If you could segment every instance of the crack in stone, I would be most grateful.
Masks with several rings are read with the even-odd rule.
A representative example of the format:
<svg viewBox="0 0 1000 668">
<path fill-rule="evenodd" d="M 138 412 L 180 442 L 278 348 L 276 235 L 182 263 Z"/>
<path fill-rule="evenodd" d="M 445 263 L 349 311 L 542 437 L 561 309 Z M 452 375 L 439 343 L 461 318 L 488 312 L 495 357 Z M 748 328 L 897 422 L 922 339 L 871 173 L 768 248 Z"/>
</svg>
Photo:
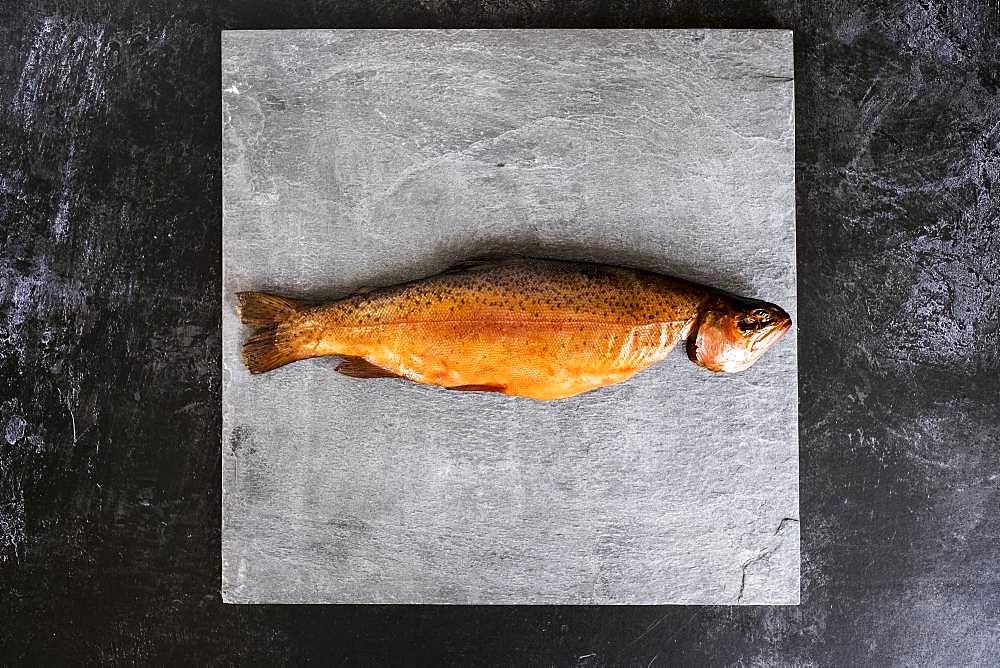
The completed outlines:
<svg viewBox="0 0 1000 668">
<path fill-rule="evenodd" d="M 773 550 L 764 549 L 758 555 L 744 562 L 741 567 L 741 576 L 739 588 L 736 598 L 736 603 L 741 603 L 745 590 L 747 570 L 750 566 L 768 557 L 772 554 Z M 783 517 L 780 521 L 773 535 L 777 536 L 788 523 L 799 523 L 800 519 L 791 517 Z"/>
<path fill-rule="evenodd" d="M 799 519 L 790 517 L 786 517 L 781 519 L 778 526 L 775 531 L 773 535 L 777 536 L 779 534 L 786 524 L 790 522 L 799 523 Z"/>
<path fill-rule="evenodd" d="M 743 563 L 742 567 L 740 584 L 736 599 L 736 603 L 741 603 L 744 593 L 746 581 L 746 576 L 748 567 L 764 559 L 769 556 L 771 552 L 768 550 L 764 550 L 755 557 Z"/>
</svg>

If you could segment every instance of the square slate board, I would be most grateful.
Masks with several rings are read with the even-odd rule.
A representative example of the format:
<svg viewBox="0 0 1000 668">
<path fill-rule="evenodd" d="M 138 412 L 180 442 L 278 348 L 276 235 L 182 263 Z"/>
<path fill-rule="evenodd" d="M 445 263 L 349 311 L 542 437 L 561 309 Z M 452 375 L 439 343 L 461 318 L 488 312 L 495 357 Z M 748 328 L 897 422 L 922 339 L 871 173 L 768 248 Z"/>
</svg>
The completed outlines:
<svg viewBox="0 0 1000 668">
<path fill-rule="evenodd" d="M 787 31 L 309 31 L 223 32 L 223 596 L 227 602 L 730 604 L 797 604 L 799 597 L 797 375 L 795 331 L 753 368 L 739 375 L 714 375 L 688 362 L 682 351 L 627 382 L 557 403 L 446 390 L 394 380 L 356 380 L 334 373 L 335 359 L 308 360 L 251 378 L 238 357 L 246 330 L 232 308 L 236 290 L 268 289 L 295 296 L 337 297 L 363 286 L 390 284 L 434 273 L 468 257 L 488 253 L 517 253 L 622 264 L 670 273 L 781 304 L 796 318 L 792 35 Z"/>
</svg>

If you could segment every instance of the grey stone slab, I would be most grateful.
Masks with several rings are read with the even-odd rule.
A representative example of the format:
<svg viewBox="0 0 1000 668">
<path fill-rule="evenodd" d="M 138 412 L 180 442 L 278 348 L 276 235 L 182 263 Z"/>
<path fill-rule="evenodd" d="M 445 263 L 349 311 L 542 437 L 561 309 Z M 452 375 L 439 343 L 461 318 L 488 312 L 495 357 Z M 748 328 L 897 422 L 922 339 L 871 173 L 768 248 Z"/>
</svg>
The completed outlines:
<svg viewBox="0 0 1000 668">
<path fill-rule="evenodd" d="M 357 381 L 332 372 L 335 360 L 309 360 L 252 378 L 240 364 L 239 348 L 247 333 L 232 310 L 235 290 L 271 289 L 293 295 L 336 297 L 364 285 L 389 284 L 433 273 L 469 256 L 500 251 L 626 264 L 681 276 L 777 302 L 796 318 L 794 216 L 792 37 L 788 31 L 228 31 L 223 33 L 223 595 L 228 602 L 560 603 L 795 604 L 799 596 L 796 331 L 753 368 L 738 375 L 713 375 L 689 363 L 681 352 L 625 383 L 555 403 L 445 390 L 392 380 Z"/>
</svg>

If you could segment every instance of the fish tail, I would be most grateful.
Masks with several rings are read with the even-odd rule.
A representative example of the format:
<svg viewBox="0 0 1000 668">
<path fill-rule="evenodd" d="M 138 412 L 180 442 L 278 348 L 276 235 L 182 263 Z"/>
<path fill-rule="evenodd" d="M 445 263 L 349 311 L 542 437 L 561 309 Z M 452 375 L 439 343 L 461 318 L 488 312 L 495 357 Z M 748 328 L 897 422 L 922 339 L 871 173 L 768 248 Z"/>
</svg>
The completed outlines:
<svg viewBox="0 0 1000 668">
<path fill-rule="evenodd" d="M 243 323 L 258 328 L 276 324 L 287 319 L 288 317 L 309 306 L 310 302 L 257 291 L 237 292 L 238 304 L 238 312 Z"/>
<path fill-rule="evenodd" d="M 242 322 L 258 329 L 243 345 L 242 358 L 249 371 L 254 374 L 264 373 L 309 356 L 303 354 L 294 326 L 289 328 L 287 320 L 312 304 L 308 302 L 267 293 L 250 291 L 238 293 L 238 310 Z"/>
</svg>

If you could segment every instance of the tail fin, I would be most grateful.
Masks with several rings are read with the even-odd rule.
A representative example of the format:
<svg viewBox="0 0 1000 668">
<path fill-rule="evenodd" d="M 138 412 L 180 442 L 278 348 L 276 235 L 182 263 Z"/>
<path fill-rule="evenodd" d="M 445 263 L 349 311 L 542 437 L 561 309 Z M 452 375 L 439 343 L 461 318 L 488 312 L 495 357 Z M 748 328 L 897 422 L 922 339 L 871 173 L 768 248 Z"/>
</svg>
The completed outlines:
<svg viewBox="0 0 1000 668">
<path fill-rule="evenodd" d="M 282 327 L 283 322 L 299 311 L 310 306 L 309 302 L 261 292 L 238 292 L 239 305 L 238 310 L 242 322 L 259 330 L 244 343 L 242 354 L 243 361 L 251 373 L 255 374 L 267 372 L 302 358 L 294 334 Z"/>
<path fill-rule="evenodd" d="M 244 343 L 242 351 L 242 357 L 245 365 L 252 374 L 265 373 L 301 358 L 298 347 L 294 345 L 294 340 L 280 334 L 278 325 L 271 325 L 257 332 Z"/>
<path fill-rule="evenodd" d="M 238 311 L 242 322 L 253 327 L 263 327 L 276 324 L 299 310 L 309 306 L 310 302 L 257 291 L 237 292 L 239 302 Z"/>
</svg>

